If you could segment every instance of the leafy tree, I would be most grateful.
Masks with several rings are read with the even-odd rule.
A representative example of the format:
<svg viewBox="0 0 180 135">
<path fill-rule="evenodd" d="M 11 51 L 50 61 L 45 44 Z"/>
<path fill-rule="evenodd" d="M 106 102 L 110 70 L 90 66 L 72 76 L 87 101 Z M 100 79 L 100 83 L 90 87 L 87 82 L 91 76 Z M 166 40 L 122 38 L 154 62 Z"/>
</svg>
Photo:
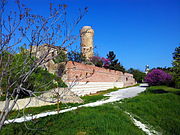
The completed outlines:
<svg viewBox="0 0 180 135">
<path fill-rule="evenodd" d="M 179 88 L 180 88 L 180 46 L 176 48 L 175 49 L 175 50 L 173 54 L 173 61 L 172 65 L 173 65 L 172 69 L 172 73 L 173 77 L 174 87 Z"/>
<path fill-rule="evenodd" d="M 141 70 L 131 68 L 127 71 L 132 74 L 133 74 L 133 76 L 138 83 L 143 83 L 141 82 L 145 79 L 143 78 L 147 75 L 145 73 L 140 71 Z"/>
<path fill-rule="evenodd" d="M 58 56 L 53 59 L 54 62 L 57 63 L 63 62 L 67 61 L 67 53 L 66 55 L 65 51 L 61 50 L 58 51 Z"/>
<path fill-rule="evenodd" d="M 172 76 L 171 75 L 167 73 L 162 70 L 158 69 L 155 69 L 153 70 L 147 74 L 147 76 L 145 78 L 145 82 L 149 83 L 150 86 L 159 85 L 166 85 L 170 84 L 172 80 Z"/>
<path fill-rule="evenodd" d="M 35 59 L 36 58 L 30 58 L 27 53 L 28 53 L 25 49 L 21 48 L 21 52 L 17 54 L 13 54 L 6 52 L 2 55 L 7 55 L 3 57 L 6 58 L 10 56 L 12 61 L 11 65 L 9 65 L 7 70 L 11 70 L 11 72 L 7 72 L 3 79 L 2 80 L 1 89 L 4 93 L 9 86 L 10 85 L 12 85 L 9 90 L 9 93 L 13 94 L 13 90 L 21 83 L 21 75 L 26 73 L 29 69 L 30 70 L 32 64 Z M 35 90 L 38 91 L 49 90 L 53 88 L 60 87 L 64 87 L 66 86 L 60 78 L 53 74 L 52 74 L 40 67 L 39 67 L 35 69 L 35 70 L 23 84 L 22 87 L 24 87 L 28 89 L 28 90 L 35 91 Z M 29 93 L 25 91 L 21 91 L 19 95 L 20 99 L 21 98 L 25 96 L 29 96 Z M 24 62 L 26 62 L 26 66 L 24 68 L 23 66 Z M 9 82 L 5 81 L 7 80 L 8 77 Z M 0 72 L 2 69 L 2 68 L 0 68 Z M 5 65 L 2 65 L 3 68 Z M 6 60 L 5 58 L 4 60 Z M 47 79 L 44 79 L 45 78 Z M 45 87 L 42 87 L 43 86 Z"/>
<path fill-rule="evenodd" d="M 173 55 L 173 63 L 172 63 L 174 67 L 179 67 L 180 69 L 180 46 L 178 47 L 176 47 L 174 52 Z"/>
<path fill-rule="evenodd" d="M 109 51 L 109 53 L 107 55 L 107 59 L 111 60 L 110 61 L 109 69 L 116 70 L 120 71 L 125 72 L 125 68 L 120 64 L 120 61 L 119 63 L 117 58 L 116 60 L 116 56 L 114 52 L 113 51 Z"/>
<path fill-rule="evenodd" d="M 91 58 L 90 59 L 90 60 L 94 65 L 98 67 L 102 67 L 103 66 L 103 62 L 101 58 L 102 57 L 94 56 Z"/>
</svg>

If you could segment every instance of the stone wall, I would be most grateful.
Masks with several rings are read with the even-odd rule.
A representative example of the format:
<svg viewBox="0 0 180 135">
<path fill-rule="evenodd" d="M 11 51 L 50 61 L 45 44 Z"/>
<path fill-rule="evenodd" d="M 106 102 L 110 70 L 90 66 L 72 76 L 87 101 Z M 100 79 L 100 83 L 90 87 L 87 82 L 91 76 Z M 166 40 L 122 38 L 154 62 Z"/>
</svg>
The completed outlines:
<svg viewBox="0 0 180 135">
<path fill-rule="evenodd" d="M 66 65 L 66 74 L 64 78 L 69 87 L 71 87 L 71 91 L 80 96 L 82 96 L 88 94 L 96 93 L 97 91 L 106 90 L 110 88 L 117 87 L 125 87 L 134 85 L 136 83 L 134 79 L 132 74 L 126 73 L 123 74 L 122 72 L 108 69 L 97 67 L 93 65 L 89 65 L 75 62 L 69 61 Z"/>
<path fill-rule="evenodd" d="M 83 101 L 82 99 L 73 93 L 73 92 L 66 88 L 55 88 L 57 89 L 53 89 L 48 92 L 45 93 L 37 97 L 35 97 L 19 99 L 13 109 L 14 110 L 22 109 L 30 107 L 38 107 L 43 106 L 56 104 L 58 100 L 62 103 L 82 103 Z M 5 103 L 5 101 L 0 101 L 0 111 L 2 111 L 4 107 Z M 10 103 L 10 105 L 15 101 L 13 100 L 11 100 Z M 57 92 L 59 96 L 59 97 L 57 100 L 56 96 L 57 98 Z"/>
</svg>

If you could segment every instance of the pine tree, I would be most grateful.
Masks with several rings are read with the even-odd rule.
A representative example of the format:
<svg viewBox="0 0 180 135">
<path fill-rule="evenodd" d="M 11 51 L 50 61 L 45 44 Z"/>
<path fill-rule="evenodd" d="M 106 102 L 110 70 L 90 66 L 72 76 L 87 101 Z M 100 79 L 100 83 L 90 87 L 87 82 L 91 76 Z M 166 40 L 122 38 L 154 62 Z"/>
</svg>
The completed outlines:
<svg viewBox="0 0 180 135">
<path fill-rule="evenodd" d="M 111 63 L 110 62 L 109 69 L 116 70 L 123 72 L 125 72 L 125 68 L 120 64 L 120 61 L 119 63 L 117 58 L 116 60 L 116 56 L 114 52 L 113 51 L 109 51 L 109 53 L 107 55 L 107 59 L 109 59 Z"/>
</svg>

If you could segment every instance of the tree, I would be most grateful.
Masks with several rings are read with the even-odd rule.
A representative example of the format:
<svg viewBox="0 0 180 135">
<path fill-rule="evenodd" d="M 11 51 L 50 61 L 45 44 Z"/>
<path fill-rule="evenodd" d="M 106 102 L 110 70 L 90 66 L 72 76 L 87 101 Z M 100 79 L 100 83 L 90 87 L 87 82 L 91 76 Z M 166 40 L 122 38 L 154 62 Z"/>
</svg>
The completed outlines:
<svg viewBox="0 0 180 135">
<path fill-rule="evenodd" d="M 172 76 L 171 75 L 167 73 L 162 70 L 158 69 L 155 69 L 153 70 L 147 74 L 147 76 L 145 78 L 145 82 L 147 82 L 150 86 L 159 85 L 169 85 L 167 84 L 171 83 L 172 79 Z"/>
<path fill-rule="evenodd" d="M 110 61 L 109 69 L 116 70 L 120 71 L 125 72 L 125 68 L 120 64 L 120 61 L 119 63 L 117 58 L 116 60 L 116 56 L 114 52 L 113 51 L 109 51 L 109 53 L 107 55 L 107 59 L 111 60 Z"/>
<path fill-rule="evenodd" d="M 84 62 L 86 61 L 86 57 L 85 56 L 84 57 L 82 53 L 74 51 L 70 51 L 72 52 L 68 52 L 67 56 L 68 54 L 68 61 L 81 62 L 79 63 Z"/>
<path fill-rule="evenodd" d="M 101 58 L 102 57 L 94 56 L 90 58 L 90 60 L 94 65 L 98 67 L 102 67 L 103 66 L 103 62 Z"/>
<path fill-rule="evenodd" d="M 9 4 L 7 0 L 1 0 L 0 5 L 1 9 L 0 10 L 0 89 L 4 88 L 3 89 L 4 94 L 6 98 L 5 101 L 5 105 L 3 109 L 0 113 L 0 131 L 3 126 L 5 121 L 8 117 L 8 115 L 16 104 L 22 93 L 26 93 L 30 97 L 34 96 L 37 97 L 36 93 L 37 93 L 36 89 L 31 88 L 39 85 L 34 84 L 39 82 L 37 81 L 30 84 L 35 77 L 37 79 L 38 75 L 46 74 L 47 76 L 47 72 L 40 69 L 46 63 L 56 58 L 60 54 L 58 53 L 55 55 L 50 57 L 50 53 L 53 51 L 51 47 L 47 48 L 47 50 L 42 54 L 38 57 L 38 48 L 42 45 L 46 45 L 57 46 L 57 45 L 61 48 L 66 48 L 74 43 L 78 36 L 72 34 L 73 29 L 80 21 L 87 11 L 87 7 L 82 11 L 81 9 L 80 13 L 74 21 L 74 22 L 70 24 L 69 21 L 67 23 L 67 5 L 63 4 L 64 5 L 60 4 L 56 6 L 50 3 L 49 14 L 47 15 L 40 15 L 32 14 L 30 9 L 26 7 L 22 4 L 20 0 L 16 0 L 15 3 L 11 9 L 6 10 L 8 4 Z M 17 48 L 21 47 L 25 48 L 27 54 L 20 54 Z M 55 77 L 50 77 L 53 82 Z M 50 84 L 46 82 L 46 88 Z M 40 84 L 42 88 L 45 86 Z M 53 100 L 52 102 L 57 102 Z M 11 99 L 12 103 L 10 104 Z"/>
<path fill-rule="evenodd" d="M 172 69 L 172 73 L 174 85 L 175 88 L 180 88 L 180 46 L 178 47 L 176 47 L 174 52 L 173 55 L 173 61 L 172 65 L 173 65 Z"/>
<path fill-rule="evenodd" d="M 133 76 L 138 83 L 143 83 L 141 82 L 145 79 L 143 78 L 147 75 L 145 73 L 140 71 L 141 70 L 130 68 L 128 71 L 128 73 L 133 74 Z"/>
<path fill-rule="evenodd" d="M 175 67 L 179 67 L 180 69 L 180 46 L 178 47 L 176 47 L 174 52 L 173 55 L 173 61 L 172 65 Z"/>
</svg>

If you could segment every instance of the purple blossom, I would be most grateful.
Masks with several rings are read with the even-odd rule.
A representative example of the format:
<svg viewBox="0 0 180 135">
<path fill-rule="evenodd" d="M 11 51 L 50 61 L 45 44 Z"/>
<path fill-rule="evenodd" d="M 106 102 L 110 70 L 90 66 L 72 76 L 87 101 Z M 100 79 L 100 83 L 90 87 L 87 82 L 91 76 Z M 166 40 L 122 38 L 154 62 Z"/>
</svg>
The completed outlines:
<svg viewBox="0 0 180 135">
<path fill-rule="evenodd" d="M 110 64 L 110 60 L 103 57 L 101 59 L 103 63 L 103 67 L 108 67 Z"/>
<path fill-rule="evenodd" d="M 151 85 L 164 85 L 170 83 L 172 80 L 172 76 L 171 75 L 167 73 L 162 70 L 158 69 L 156 69 L 152 70 L 150 73 L 149 72 L 145 78 L 145 82 L 148 82 L 150 86 Z"/>
<path fill-rule="evenodd" d="M 108 67 L 110 64 L 111 63 L 110 60 L 103 57 L 94 56 L 89 60 L 97 66 L 104 67 Z"/>
</svg>

